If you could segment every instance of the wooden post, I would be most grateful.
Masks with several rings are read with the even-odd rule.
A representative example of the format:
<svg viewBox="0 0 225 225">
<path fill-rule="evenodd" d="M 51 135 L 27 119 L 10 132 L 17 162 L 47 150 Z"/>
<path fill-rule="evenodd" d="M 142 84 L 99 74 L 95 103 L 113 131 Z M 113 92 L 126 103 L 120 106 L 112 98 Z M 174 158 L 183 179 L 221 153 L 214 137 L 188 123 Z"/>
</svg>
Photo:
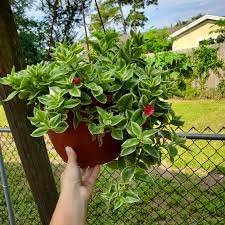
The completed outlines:
<svg viewBox="0 0 225 225">
<path fill-rule="evenodd" d="M 34 129 L 26 117 L 32 113 L 32 108 L 28 108 L 25 102 L 24 102 L 16 98 L 9 102 L 3 103 L 3 105 L 14 139 L 27 178 L 40 214 L 41 221 L 43 225 L 48 225 L 49 223 L 58 198 L 56 187 L 51 168 L 45 144 L 43 138 L 33 138 L 29 135 Z M 17 70 L 23 69 L 24 63 L 19 46 L 16 27 L 10 7 L 9 0 L 1 0 L 0 3 L 0 76 L 4 76 L 11 71 L 13 64 Z M 11 91 L 11 88 L 1 85 L 0 86 L 0 98 L 5 99 Z"/>
</svg>

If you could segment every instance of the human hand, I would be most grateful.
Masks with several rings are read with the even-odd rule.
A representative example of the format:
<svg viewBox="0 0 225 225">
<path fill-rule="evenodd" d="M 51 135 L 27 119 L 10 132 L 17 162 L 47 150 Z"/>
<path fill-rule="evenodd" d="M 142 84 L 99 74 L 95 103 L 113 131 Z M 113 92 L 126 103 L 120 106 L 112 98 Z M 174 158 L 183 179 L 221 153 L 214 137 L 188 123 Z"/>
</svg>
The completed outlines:
<svg viewBox="0 0 225 225">
<path fill-rule="evenodd" d="M 91 196 L 92 190 L 98 176 L 100 168 L 99 166 L 91 167 L 84 169 L 80 169 L 77 163 L 76 158 L 76 154 L 74 150 L 70 147 L 66 147 L 66 152 L 68 157 L 68 161 L 65 169 L 61 176 L 61 192 L 52 220 L 50 224 L 53 225 L 84 225 L 86 220 L 87 206 Z"/>
<path fill-rule="evenodd" d="M 99 172 L 100 168 L 99 165 L 94 167 L 90 167 L 82 169 L 80 169 L 77 163 L 77 159 L 75 151 L 71 148 L 70 147 L 66 147 L 66 151 L 68 158 L 67 166 L 61 176 L 61 192 L 63 193 L 68 191 L 72 191 L 79 195 L 79 198 L 87 204 L 91 196 L 93 186 L 95 185 Z"/>
</svg>

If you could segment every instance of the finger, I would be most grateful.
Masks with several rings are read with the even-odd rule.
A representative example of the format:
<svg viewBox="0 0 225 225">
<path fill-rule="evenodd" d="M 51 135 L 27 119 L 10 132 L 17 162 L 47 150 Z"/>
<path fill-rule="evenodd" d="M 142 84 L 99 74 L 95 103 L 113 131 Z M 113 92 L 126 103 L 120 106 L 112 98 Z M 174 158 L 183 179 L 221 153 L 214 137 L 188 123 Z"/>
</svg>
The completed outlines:
<svg viewBox="0 0 225 225">
<path fill-rule="evenodd" d="M 70 165 L 76 165 L 77 167 L 77 157 L 75 152 L 71 147 L 67 147 L 65 148 L 68 158 L 67 164 Z"/>
<path fill-rule="evenodd" d="M 94 167 L 88 167 L 82 177 L 82 181 L 85 182 L 86 182 L 92 173 L 94 169 Z"/>
<path fill-rule="evenodd" d="M 82 178 L 86 172 L 87 168 L 88 167 L 84 168 L 80 168 L 80 172 Z"/>
<path fill-rule="evenodd" d="M 100 171 L 100 166 L 98 165 L 94 167 L 91 174 L 87 179 L 86 182 L 89 187 L 92 188 L 96 182 L 97 179 Z"/>
<path fill-rule="evenodd" d="M 80 181 L 80 172 L 79 167 L 77 163 L 77 157 L 75 152 L 71 147 L 67 147 L 65 148 L 68 158 L 68 159 L 65 171 L 67 175 L 65 176 L 72 177 L 74 178 L 72 179 L 79 179 Z"/>
</svg>

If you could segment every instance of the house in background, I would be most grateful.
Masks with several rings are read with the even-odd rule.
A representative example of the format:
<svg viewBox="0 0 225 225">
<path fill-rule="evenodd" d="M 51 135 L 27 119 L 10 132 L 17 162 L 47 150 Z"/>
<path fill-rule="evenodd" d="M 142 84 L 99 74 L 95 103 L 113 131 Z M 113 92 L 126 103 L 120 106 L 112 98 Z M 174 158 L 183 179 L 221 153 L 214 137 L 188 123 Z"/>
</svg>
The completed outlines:
<svg viewBox="0 0 225 225">
<path fill-rule="evenodd" d="M 171 34 L 170 37 L 174 40 L 173 45 L 172 47 L 173 51 L 177 51 L 191 48 L 195 48 L 199 46 L 199 42 L 206 39 L 212 38 L 216 38 L 219 34 L 215 33 L 210 33 L 214 30 L 218 28 L 215 24 L 218 20 L 225 19 L 225 17 L 222 17 L 210 15 L 206 15 L 201 17 L 193 22 L 178 30 Z"/>
</svg>

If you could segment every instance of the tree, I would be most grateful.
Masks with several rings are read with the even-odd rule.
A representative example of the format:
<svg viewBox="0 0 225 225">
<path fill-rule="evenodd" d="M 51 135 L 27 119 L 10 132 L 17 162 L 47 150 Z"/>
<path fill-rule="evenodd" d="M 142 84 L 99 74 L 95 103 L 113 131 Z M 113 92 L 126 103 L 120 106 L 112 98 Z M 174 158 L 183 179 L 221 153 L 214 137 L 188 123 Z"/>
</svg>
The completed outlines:
<svg viewBox="0 0 225 225">
<path fill-rule="evenodd" d="M 211 71 L 213 71 L 217 73 L 219 68 L 223 68 L 224 64 L 222 60 L 218 58 L 217 53 L 218 49 L 214 48 L 211 48 L 204 45 L 200 45 L 200 47 L 194 51 L 193 56 L 193 62 L 195 73 L 196 78 L 198 78 L 200 83 L 200 88 L 202 92 L 205 88 L 205 85 L 208 78 L 209 78 L 210 72 Z"/>
<path fill-rule="evenodd" d="M 33 1 L 34 0 L 11 0 L 9 1 L 11 6 L 11 7 L 14 14 L 14 19 L 17 20 L 23 16 L 24 16 L 26 9 L 30 7 L 32 5 Z"/>
<path fill-rule="evenodd" d="M 199 13 L 201 14 L 197 14 L 197 15 L 190 18 L 191 19 L 184 20 L 180 20 L 176 23 L 174 27 L 176 28 L 180 28 L 187 25 L 188 24 L 202 17 L 203 16 L 205 15 L 203 14 Z"/>
<path fill-rule="evenodd" d="M 40 214 L 41 221 L 43 225 L 48 225 L 55 207 L 57 200 L 57 192 L 46 148 L 45 143 L 43 138 L 32 138 L 30 135 L 34 128 L 30 123 L 27 118 L 32 111 L 25 103 L 17 98 L 15 100 L 8 102 L 3 102 L 3 106 L 10 126 L 17 149 L 18 150 L 23 167 Z M 13 66 L 15 66 L 15 70 L 20 70 L 24 68 L 24 61 L 19 46 L 19 42 L 16 27 L 10 5 L 8 0 L 1 0 L 0 3 L 0 70 L 0 77 L 4 76 L 10 72 Z M 0 85 L 0 96 L 1 100 L 5 99 L 11 92 L 10 88 L 6 86 Z"/>
<path fill-rule="evenodd" d="M 146 52 L 150 52 L 154 53 L 159 52 L 172 50 L 172 40 L 168 38 L 170 34 L 168 29 L 166 28 L 162 29 L 154 29 L 150 30 L 144 34 L 145 40 L 146 40 L 145 44 L 145 48 Z"/>
<path fill-rule="evenodd" d="M 47 44 L 46 39 L 47 41 L 48 37 L 46 30 L 48 30 L 48 28 L 44 22 L 39 22 L 32 19 L 27 18 L 26 14 L 25 16 L 25 11 L 29 9 L 32 5 L 33 0 L 24 0 L 20 1 L 16 0 L 11 0 L 11 4 L 18 33 L 19 37 L 19 40 L 23 56 L 24 56 L 27 65 L 28 64 L 35 64 L 39 62 L 44 59 L 45 49 L 47 48 Z"/>
<path fill-rule="evenodd" d="M 119 10 L 119 6 L 115 7 L 115 2 L 110 0 L 108 0 L 99 5 L 99 9 L 101 16 L 102 22 L 101 24 L 101 21 L 98 12 L 94 14 L 92 14 L 91 19 L 90 31 L 91 30 L 99 30 L 102 28 L 102 24 L 103 22 L 104 27 L 107 28 L 111 28 L 112 25 L 121 20 L 121 15 Z"/>
<path fill-rule="evenodd" d="M 171 51 L 167 51 L 163 52 L 160 52 L 156 53 L 153 57 L 149 57 L 149 61 L 152 66 L 158 70 L 161 70 L 165 72 L 168 72 L 170 77 L 177 81 L 178 86 L 180 90 L 185 90 L 188 79 L 192 78 L 193 74 L 193 70 L 192 66 L 191 57 L 185 54 L 176 53 Z"/>
<path fill-rule="evenodd" d="M 48 30 L 47 24 L 43 22 L 38 22 L 31 19 L 25 18 L 24 17 L 22 22 L 22 19 L 20 24 L 18 24 L 18 28 L 17 30 L 19 34 L 19 39 L 21 47 L 21 49 L 27 65 L 36 64 L 40 62 L 46 58 L 46 51 L 48 44 L 47 42 L 48 38 L 48 33 L 45 31 Z"/>
<path fill-rule="evenodd" d="M 214 30 L 212 31 L 211 32 L 211 33 L 215 33 L 219 34 L 217 38 L 216 37 L 216 42 L 219 43 L 221 43 L 225 41 L 225 19 L 220 19 L 222 20 L 217 21 L 213 27 L 216 26 L 218 27 Z"/>
<path fill-rule="evenodd" d="M 56 23 L 53 29 L 53 42 L 61 42 L 65 41 L 69 43 L 73 42 L 77 34 L 76 29 L 78 27 L 82 24 L 82 18 L 81 13 L 82 9 L 81 5 L 81 1 L 65 0 L 57 0 L 57 7 L 58 8 L 54 9 L 54 1 L 50 0 L 41 0 L 41 4 L 40 8 L 45 14 L 44 19 L 45 23 L 47 23 L 49 28 L 51 27 L 53 19 L 53 14 L 54 10 L 55 10 L 57 14 L 57 18 Z M 83 0 L 85 9 L 88 9 L 90 5 L 91 1 L 92 0 Z"/>
<path fill-rule="evenodd" d="M 124 16 L 124 14 L 122 8 L 122 3 L 123 5 L 122 0 L 117 0 L 117 1 L 119 8 L 121 19 L 122 24 L 123 28 L 123 33 L 126 34 L 127 34 L 126 22 Z"/>
<path fill-rule="evenodd" d="M 126 20 L 127 22 L 132 28 L 135 32 L 137 31 L 137 27 L 144 27 L 145 24 L 148 20 L 149 19 L 145 16 L 143 11 L 139 11 L 142 9 L 143 10 L 145 6 L 153 5 L 157 5 L 158 4 L 158 0 L 124 0 L 125 4 L 131 4 L 132 6 L 130 11 Z"/>
</svg>

